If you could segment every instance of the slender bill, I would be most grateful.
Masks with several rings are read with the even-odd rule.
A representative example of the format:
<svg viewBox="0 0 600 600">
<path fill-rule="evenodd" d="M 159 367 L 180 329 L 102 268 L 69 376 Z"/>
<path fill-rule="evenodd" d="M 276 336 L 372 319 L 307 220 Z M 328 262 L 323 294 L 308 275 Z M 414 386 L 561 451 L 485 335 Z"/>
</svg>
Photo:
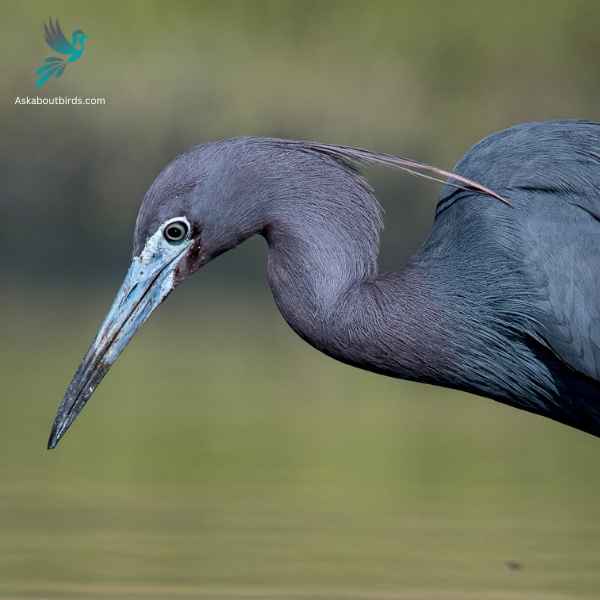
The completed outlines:
<svg viewBox="0 0 600 600">
<path fill-rule="evenodd" d="M 185 240 L 177 244 L 166 242 L 160 228 L 147 242 L 145 247 L 139 256 L 134 257 L 123 282 L 108 313 L 87 353 L 83 359 L 72 380 L 58 409 L 48 443 L 48 448 L 55 448 L 59 441 L 81 411 L 105 375 L 138 329 L 174 288 L 174 275 L 178 262 L 191 245 L 191 241 Z"/>
</svg>

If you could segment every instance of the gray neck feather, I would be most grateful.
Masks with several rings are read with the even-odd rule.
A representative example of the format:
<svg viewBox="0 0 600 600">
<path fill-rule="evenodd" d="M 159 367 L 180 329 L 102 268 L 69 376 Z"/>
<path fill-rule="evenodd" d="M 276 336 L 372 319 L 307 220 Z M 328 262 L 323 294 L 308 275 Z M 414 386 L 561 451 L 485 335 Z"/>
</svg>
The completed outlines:
<svg viewBox="0 0 600 600">
<path fill-rule="evenodd" d="M 263 204 L 263 232 L 269 244 L 268 277 L 276 304 L 289 325 L 305 340 L 320 350 L 342 361 L 361 367 L 411 379 L 435 379 L 439 370 L 431 351 L 438 337 L 444 337 L 433 322 L 424 320 L 429 301 L 426 283 L 418 275 L 418 267 L 409 265 L 401 274 L 379 276 L 377 266 L 380 232 L 382 228 L 381 209 L 368 183 L 348 164 L 333 157 L 309 150 L 300 161 L 295 148 L 293 169 L 286 171 L 286 157 L 278 156 L 277 171 L 285 177 L 277 178 L 269 201 Z M 425 349 L 423 339 L 431 344 Z"/>
<path fill-rule="evenodd" d="M 276 302 L 285 319 L 296 332 L 319 349 L 326 350 L 331 328 L 331 321 L 339 306 L 340 300 L 355 285 L 376 276 L 380 232 L 382 228 L 381 209 L 369 185 L 351 166 L 329 156 L 310 151 L 300 155 L 294 148 L 294 163 L 284 180 L 278 179 L 271 202 L 267 204 L 263 232 L 269 244 L 268 265 L 268 278 Z M 280 159 L 277 166 L 279 174 L 286 171 Z"/>
</svg>

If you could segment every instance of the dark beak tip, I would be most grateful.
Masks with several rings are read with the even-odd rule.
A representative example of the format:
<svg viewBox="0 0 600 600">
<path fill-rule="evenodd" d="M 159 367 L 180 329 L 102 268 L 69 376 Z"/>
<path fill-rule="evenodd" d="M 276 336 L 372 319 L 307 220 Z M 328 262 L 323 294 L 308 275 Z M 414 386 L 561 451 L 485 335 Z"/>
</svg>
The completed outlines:
<svg viewBox="0 0 600 600">
<path fill-rule="evenodd" d="M 49 440 L 48 438 L 47 449 L 50 450 L 55 449 L 59 440 L 57 435 L 56 437 L 54 430 L 53 430 L 50 435 Z"/>
<path fill-rule="evenodd" d="M 47 445 L 47 449 L 50 450 L 55 449 L 60 441 L 64 433 L 64 429 L 61 430 L 55 422 L 52 428 L 48 441 Z"/>
</svg>

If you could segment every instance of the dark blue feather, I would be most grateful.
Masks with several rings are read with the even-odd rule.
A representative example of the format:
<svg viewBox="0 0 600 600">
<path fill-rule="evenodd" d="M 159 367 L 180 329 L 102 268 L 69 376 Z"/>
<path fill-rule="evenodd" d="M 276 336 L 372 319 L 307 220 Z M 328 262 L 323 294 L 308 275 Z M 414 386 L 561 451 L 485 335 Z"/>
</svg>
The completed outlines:
<svg viewBox="0 0 600 600">
<path fill-rule="evenodd" d="M 72 54 L 76 49 L 67 41 L 57 19 L 56 18 L 54 24 L 50 17 L 48 24 L 44 24 L 45 35 L 45 39 L 49 47 L 57 52 L 67 55 Z"/>
</svg>

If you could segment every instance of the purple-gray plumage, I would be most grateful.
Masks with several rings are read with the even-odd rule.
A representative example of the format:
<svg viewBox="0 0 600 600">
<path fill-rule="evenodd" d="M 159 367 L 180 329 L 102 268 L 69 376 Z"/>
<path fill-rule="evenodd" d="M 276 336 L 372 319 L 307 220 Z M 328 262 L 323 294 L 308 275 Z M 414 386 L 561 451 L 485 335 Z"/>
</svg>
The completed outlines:
<svg viewBox="0 0 600 600">
<path fill-rule="evenodd" d="M 194 148 L 168 165 L 152 184 L 139 211 L 135 230 L 133 263 L 115 302 L 60 405 L 48 445 L 54 448 L 135 331 L 177 284 L 219 255 L 258 233 L 268 242 L 268 279 L 277 305 L 289 325 L 307 342 L 340 361 L 382 374 L 469 391 L 560 421 L 595 435 L 600 435 L 600 156 L 600 125 L 579 120 L 522 124 L 486 138 L 468 152 L 452 174 L 406 159 L 321 143 L 259 138 L 242 138 L 215 142 Z M 378 273 L 377 261 L 382 218 L 379 203 L 355 164 L 381 163 L 436 178 L 447 178 L 429 238 L 403 269 L 394 273 Z"/>
</svg>

